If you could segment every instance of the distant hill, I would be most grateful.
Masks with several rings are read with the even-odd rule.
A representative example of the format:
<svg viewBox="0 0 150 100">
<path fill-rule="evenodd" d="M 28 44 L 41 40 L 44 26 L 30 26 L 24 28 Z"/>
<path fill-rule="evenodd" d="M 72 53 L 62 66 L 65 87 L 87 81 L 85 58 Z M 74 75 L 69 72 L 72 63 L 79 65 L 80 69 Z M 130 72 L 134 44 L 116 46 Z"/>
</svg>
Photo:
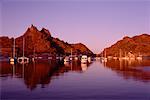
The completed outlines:
<svg viewBox="0 0 150 100">
<path fill-rule="evenodd" d="M 105 49 L 106 51 L 107 56 L 119 56 L 119 52 L 121 49 L 122 53 L 122 56 L 124 56 L 126 51 L 126 53 L 130 52 L 136 56 L 138 56 L 140 54 L 144 56 L 150 56 L 150 35 L 148 34 L 143 34 L 141 35 L 140 35 L 132 37 L 125 36 L 122 40 L 120 40 L 111 46 Z M 104 51 L 100 53 L 100 55 L 104 54 Z"/>
<path fill-rule="evenodd" d="M 34 26 L 32 24 L 22 36 L 16 38 L 15 40 L 16 42 L 16 52 L 18 56 L 20 56 L 22 55 L 23 45 L 23 36 L 25 40 L 25 55 L 32 55 L 35 50 L 36 55 L 37 54 L 47 53 L 52 54 L 62 54 L 62 55 L 66 54 L 66 55 L 70 53 L 71 51 L 71 49 L 74 54 L 84 54 L 93 55 L 93 52 L 87 48 L 84 44 L 80 43 L 74 44 L 70 44 L 61 40 L 57 38 L 52 37 L 50 31 L 44 28 L 40 31 Z M 12 55 L 13 41 L 15 39 L 11 38 L 7 37 L 3 36 L 4 37 L 0 37 L 0 41 L 1 55 L 6 56 L 10 56 Z"/>
</svg>

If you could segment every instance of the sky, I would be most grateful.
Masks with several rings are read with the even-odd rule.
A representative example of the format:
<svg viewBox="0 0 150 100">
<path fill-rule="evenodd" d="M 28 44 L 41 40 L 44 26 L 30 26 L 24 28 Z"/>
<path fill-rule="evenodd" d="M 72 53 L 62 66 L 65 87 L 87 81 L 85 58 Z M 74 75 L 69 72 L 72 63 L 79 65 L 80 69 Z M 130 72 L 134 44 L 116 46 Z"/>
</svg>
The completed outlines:
<svg viewBox="0 0 150 100">
<path fill-rule="evenodd" d="M 91 50 L 95 53 L 100 53 L 103 49 L 112 45 L 125 36 L 130 36 L 130 37 L 144 33 L 150 34 L 150 0 L 0 0 L 0 36 L 4 36 L 15 37 L 21 36 L 27 29 L 31 24 L 35 25 L 40 31 L 44 27 L 50 31 L 52 36 L 56 37 L 69 43 L 78 43 L 80 42 L 84 44 Z"/>
</svg>

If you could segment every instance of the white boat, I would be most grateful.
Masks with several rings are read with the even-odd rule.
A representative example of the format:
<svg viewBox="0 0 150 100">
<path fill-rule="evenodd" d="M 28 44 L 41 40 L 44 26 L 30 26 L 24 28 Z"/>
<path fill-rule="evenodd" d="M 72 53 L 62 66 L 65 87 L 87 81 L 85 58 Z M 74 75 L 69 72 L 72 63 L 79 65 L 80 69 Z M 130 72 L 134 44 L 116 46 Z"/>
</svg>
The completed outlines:
<svg viewBox="0 0 150 100">
<path fill-rule="evenodd" d="M 140 56 L 136 57 L 137 60 L 141 60 L 144 59 Z"/>
<path fill-rule="evenodd" d="M 88 59 L 87 55 L 83 55 L 81 58 L 81 63 L 87 63 Z"/>
<path fill-rule="evenodd" d="M 113 57 L 113 59 L 117 60 L 118 58 L 117 57 Z"/>
<path fill-rule="evenodd" d="M 29 63 L 29 58 L 25 57 L 24 54 L 24 37 L 23 40 L 23 56 L 22 57 L 18 57 L 18 61 L 17 59 L 18 63 L 23 64 Z"/>
<path fill-rule="evenodd" d="M 9 61 L 11 62 L 15 62 L 15 59 L 14 58 L 10 58 Z"/>
<path fill-rule="evenodd" d="M 141 54 L 140 53 L 139 51 L 139 55 L 135 58 L 138 60 L 142 60 L 143 58 Z"/>
<path fill-rule="evenodd" d="M 60 61 L 64 60 L 63 59 L 63 57 L 59 57 Z"/>
<path fill-rule="evenodd" d="M 100 57 L 96 57 L 95 60 L 98 61 L 102 58 Z"/>
<path fill-rule="evenodd" d="M 53 57 L 49 57 L 47 58 L 51 60 L 52 58 Z"/>
<path fill-rule="evenodd" d="M 66 56 L 64 59 L 64 62 L 69 62 L 70 61 L 70 57 Z"/>
<path fill-rule="evenodd" d="M 69 58 L 70 62 L 71 61 L 73 60 L 72 51 L 72 47 L 71 49 L 71 54 Z"/>
<path fill-rule="evenodd" d="M 91 57 L 88 57 L 88 61 L 90 64 L 91 60 Z"/>
<path fill-rule="evenodd" d="M 13 49 L 13 57 L 9 58 L 10 64 L 15 64 L 16 60 L 15 55 L 15 39 L 14 37 Z"/>
<path fill-rule="evenodd" d="M 103 57 L 105 58 L 101 59 L 102 62 L 107 62 L 107 58 Z"/>
<path fill-rule="evenodd" d="M 25 57 L 20 57 L 19 56 L 18 61 L 20 64 L 24 64 L 29 63 L 29 58 Z"/>
<path fill-rule="evenodd" d="M 74 59 L 71 57 L 69 57 L 69 60 L 72 61 Z"/>
<path fill-rule="evenodd" d="M 122 57 L 123 59 L 122 54 L 122 50 L 120 48 L 119 53 L 119 61 L 122 61 L 123 60 Z"/>
<path fill-rule="evenodd" d="M 121 58 L 124 60 L 129 60 L 129 57 L 125 57 L 127 56 Z"/>
<path fill-rule="evenodd" d="M 104 48 L 104 57 L 102 57 L 101 61 L 103 62 L 107 62 L 106 51 Z"/>
<path fill-rule="evenodd" d="M 106 50 L 105 49 L 104 61 L 105 62 L 107 62 Z"/>
<path fill-rule="evenodd" d="M 79 57 L 74 57 L 74 61 L 75 59 L 77 62 L 78 58 Z"/>
<path fill-rule="evenodd" d="M 39 55 L 38 59 L 42 59 L 41 55 L 40 57 Z"/>
</svg>

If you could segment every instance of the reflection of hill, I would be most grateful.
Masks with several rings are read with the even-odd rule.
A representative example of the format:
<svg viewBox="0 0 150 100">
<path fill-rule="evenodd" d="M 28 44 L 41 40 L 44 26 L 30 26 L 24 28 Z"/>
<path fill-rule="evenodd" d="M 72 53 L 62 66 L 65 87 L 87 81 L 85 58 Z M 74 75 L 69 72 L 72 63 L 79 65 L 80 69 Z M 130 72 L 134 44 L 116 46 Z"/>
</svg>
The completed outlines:
<svg viewBox="0 0 150 100">
<path fill-rule="evenodd" d="M 48 62 L 40 63 L 40 62 L 28 64 L 29 65 L 20 65 L 18 64 L 14 66 L 9 64 L 10 63 L 4 62 L 0 63 L 2 64 L 1 69 L 0 76 L 2 77 L 13 76 L 11 77 L 23 78 L 25 83 L 29 89 L 30 87 L 31 91 L 32 89 L 37 88 L 35 87 L 39 84 L 41 84 L 42 87 L 45 87 L 46 84 L 50 84 L 50 83 L 53 78 L 51 77 L 56 76 L 57 76 L 57 77 L 61 75 L 63 75 L 63 73 L 71 71 L 80 72 L 82 72 L 81 64 L 76 62 L 70 63 L 67 65 L 60 64 L 55 62 L 50 62 L 46 61 Z"/>
<path fill-rule="evenodd" d="M 106 68 L 107 67 L 111 69 L 116 72 L 117 72 L 118 75 L 122 76 L 126 79 L 130 79 L 130 78 L 141 81 L 148 82 L 150 81 L 150 72 L 149 70 L 145 70 L 143 69 L 149 66 L 150 66 L 150 60 L 136 61 L 137 60 L 131 61 L 132 60 L 128 61 L 122 60 L 123 61 L 114 60 L 110 60 L 112 61 L 108 61 L 106 64 Z"/>
</svg>

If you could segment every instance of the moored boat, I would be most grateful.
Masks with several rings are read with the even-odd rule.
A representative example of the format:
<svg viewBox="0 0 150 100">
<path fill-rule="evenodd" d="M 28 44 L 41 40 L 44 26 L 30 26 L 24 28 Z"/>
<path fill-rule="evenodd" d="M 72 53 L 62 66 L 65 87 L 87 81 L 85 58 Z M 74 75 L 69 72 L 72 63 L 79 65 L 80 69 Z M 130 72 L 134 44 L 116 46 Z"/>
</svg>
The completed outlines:
<svg viewBox="0 0 150 100">
<path fill-rule="evenodd" d="M 88 59 L 87 55 L 83 55 L 81 58 L 81 63 L 87 63 Z"/>
</svg>

